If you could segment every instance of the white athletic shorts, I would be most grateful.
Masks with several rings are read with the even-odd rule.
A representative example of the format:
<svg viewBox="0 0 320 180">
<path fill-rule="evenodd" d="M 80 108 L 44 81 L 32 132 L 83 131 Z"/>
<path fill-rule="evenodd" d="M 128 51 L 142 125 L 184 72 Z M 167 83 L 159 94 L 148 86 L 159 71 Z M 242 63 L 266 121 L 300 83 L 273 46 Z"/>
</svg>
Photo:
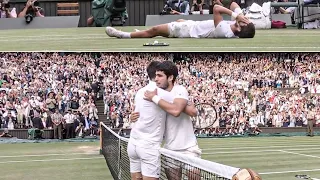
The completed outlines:
<svg viewBox="0 0 320 180">
<path fill-rule="evenodd" d="M 133 144 L 129 141 L 127 150 L 130 161 L 130 172 L 132 173 L 141 172 L 143 176 L 158 178 L 160 177 L 161 166 L 160 155 L 159 149 L 149 149 L 140 147 Z"/>
<path fill-rule="evenodd" d="M 191 36 L 190 32 L 192 27 L 193 27 L 194 23 L 194 21 L 186 20 L 188 21 L 180 22 L 174 22 L 168 23 L 169 33 L 169 37 L 172 38 L 190 38 Z"/>
<path fill-rule="evenodd" d="M 193 156 L 191 157 L 201 158 L 202 151 L 201 150 L 198 145 L 196 145 L 194 146 L 189 148 L 185 150 L 182 150 L 174 151 L 180 153 L 187 156 Z M 169 158 L 166 158 L 165 162 L 166 162 L 164 165 L 165 168 L 178 168 L 182 166 L 180 162 L 171 158 L 167 157 Z M 183 168 L 191 169 L 192 168 L 184 167 Z"/>
</svg>

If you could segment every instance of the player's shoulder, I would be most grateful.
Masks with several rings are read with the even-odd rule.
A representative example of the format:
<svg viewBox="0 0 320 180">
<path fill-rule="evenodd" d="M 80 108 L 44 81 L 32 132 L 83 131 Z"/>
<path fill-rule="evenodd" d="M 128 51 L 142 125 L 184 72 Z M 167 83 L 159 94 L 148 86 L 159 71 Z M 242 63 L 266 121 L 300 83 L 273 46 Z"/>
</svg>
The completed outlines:
<svg viewBox="0 0 320 180">
<path fill-rule="evenodd" d="M 187 91 L 187 89 L 182 85 L 174 85 L 173 90 L 173 91 L 177 92 L 182 91 Z"/>
<path fill-rule="evenodd" d="M 184 96 L 184 97 L 188 96 L 188 91 L 184 86 L 180 85 L 175 85 L 172 90 L 171 92 L 172 92 L 176 95 L 180 96 Z"/>
</svg>

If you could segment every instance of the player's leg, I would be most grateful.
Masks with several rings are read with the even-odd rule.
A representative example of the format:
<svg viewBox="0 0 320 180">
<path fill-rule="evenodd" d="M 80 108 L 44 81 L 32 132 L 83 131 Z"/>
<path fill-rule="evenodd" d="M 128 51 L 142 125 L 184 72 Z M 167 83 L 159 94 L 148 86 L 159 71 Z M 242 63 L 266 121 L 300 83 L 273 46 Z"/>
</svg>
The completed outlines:
<svg viewBox="0 0 320 180">
<path fill-rule="evenodd" d="M 128 148 L 127 150 L 130 161 L 130 167 L 131 179 L 134 180 L 142 180 L 141 167 L 141 160 L 138 156 L 136 152 L 136 146 L 131 143 L 130 144 L 130 140 L 128 144 Z"/>
<path fill-rule="evenodd" d="M 161 165 L 160 154 L 159 149 L 155 148 L 156 149 L 138 147 L 137 150 L 138 155 L 141 157 L 141 169 L 143 180 L 159 180 L 160 176 L 161 169 Z"/>
<path fill-rule="evenodd" d="M 182 177 L 182 171 L 181 167 L 178 166 L 181 166 L 177 164 L 181 164 L 179 163 L 181 162 L 175 161 L 175 163 L 171 163 L 175 165 L 173 165 L 165 167 L 165 173 L 168 180 L 180 180 Z"/>
<path fill-rule="evenodd" d="M 186 167 L 188 171 L 187 170 L 187 175 L 189 180 L 201 180 L 201 174 L 200 169 L 195 168 L 197 167 L 191 167 L 193 168 L 189 167 L 189 168 Z M 201 158 L 201 152 L 202 154 L 201 150 L 198 145 L 191 147 L 187 149 L 187 150 L 183 152 L 183 154 L 195 157 L 196 158 Z"/>
<path fill-rule="evenodd" d="M 169 36 L 169 33 L 168 24 L 162 24 L 160 25 L 154 26 L 151 28 L 144 31 L 133 32 L 129 35 L 131 35 L 131 38 L 150 38 L 158 36 L 167 37 Z"/>
<path fill-rule="evenodd" d="M 158 36 L 168 37 L 169 35 L 169 31 L 168 24 L 162 24 L 160 25 L 154 26 L 149 29 L 135 32 L 126 32 L 120 31 L 112 27 L 106 27 L 106 34 L 111 37 L 126 38 L 152 38 Z"/>
</svg>

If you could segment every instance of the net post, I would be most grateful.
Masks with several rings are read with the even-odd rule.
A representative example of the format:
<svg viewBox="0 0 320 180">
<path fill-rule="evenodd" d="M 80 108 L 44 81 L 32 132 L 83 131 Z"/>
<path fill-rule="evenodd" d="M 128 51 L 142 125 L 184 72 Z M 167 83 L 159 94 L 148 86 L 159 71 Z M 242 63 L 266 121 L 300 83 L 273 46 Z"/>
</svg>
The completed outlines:
<svg viewBox="0 0 320 180">
<path fill-rule="evenodd" d="M 99 153 L 101 156 L 102 152 L 102 123 L 104 122 L 100 122 L 99 127 L 100 125 L 100 148 Z"/>
</svg>

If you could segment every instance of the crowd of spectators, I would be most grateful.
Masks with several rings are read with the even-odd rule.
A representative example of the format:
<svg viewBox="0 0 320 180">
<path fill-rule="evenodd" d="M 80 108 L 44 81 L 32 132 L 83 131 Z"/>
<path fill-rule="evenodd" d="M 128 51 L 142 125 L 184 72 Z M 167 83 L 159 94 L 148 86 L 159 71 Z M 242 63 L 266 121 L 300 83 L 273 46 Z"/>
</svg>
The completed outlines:
<svg viewBox="0 0 320 180">
<path fill-rule="evenodd" d="M 6 128 L 10 130 L 22 128 L 54 129 L 56 138 L 62 139 L 64 134 L 66 138 L 71 138 L 77 135 L 82 136 L 88 133 L 91 135 L 96 135 L 98 117 L 95 102 L 100 97 L 98 92 L 99 90 L 99 76 L 95 59 L 86 55 L 74 54 L 70 55 L 66 55 L 54 53 L 0 53 L 0 72 L 1 76 L 0 85 L 0 117 L 1 115 L 0 127 Z"/>
<path fill-rule="evenodd" d="M 316 53 L 223 53 L 194 53 L 182 54 L 160 53 L 72 53 L 68 54 L 60 53 L 0 53 L 1 74 L 0 87 L 0 111 L 2 127 L 10 129 L 36 127 L 42 129 L 55 129 L 55 138 L 62 138 L 59 132 L 63 131 L 66 137 L 82 136 L 85 134 L 96 135 L 98 121 L 110 121 L 112 127 L 119 127 L 130 128 L 129 116 L 132 110 L 135 93 L 148 83 L 147 75 L 145 69 L 151 60 L 171 60 L 175 61 L 179 69 L 178 83 L 188 88 L 190 101 L 212 103 L 216 110 L 218 119 L 214 125 L 215 129 L 204 131 L 210 133 L 243 133 L 246 128 L 254 128 L 257 132 L 259 127 L 301 127 L 306 126 L 308 112 L 316 112 L 315 126 L 320 126 L 320 54 Z M 104 113 L 108 118 L 100 120 L 95 102 L 100 99 L 104 101 Z M 225 132 L 220 132 L 218 127 L 226 127 Z"/>
<path fill-rule="evenodd" d="M 107 67 L 109 72 L 105 84 L 106 89 L 104 98 L 105 104 L 105 114 L 110 114 L 110 120 L 118 127 L 124 124 L 124 127 L 129 127 L 128 119 L 135 92 L 147 83 L 147 77 L 145 73 L 145 68 L 150 60 L 175 60 L 179 68 L 179 75 L 177 83 L 184 85 L 188 88 L 190 99 L 196 102 L 200 102 L 213 103 L 218 113 L 218 120 L 215 126 L 224 127 L 230 127 L 232 133 L 242 133 L 246 127 L 254 127 L 255 129 L 260 126 L 275 127 L 303 127 L 307 125 L 307 113 L 313 111 L 317 114 L 315 125 L 320 126 L 319 108 L 320 100 L 319 96 L 320 90 L 320 54 L 303 54 L 299 53 L 287 54 L 283 53 L 249 54 L 234 54 L 230 53 L 224 54 L 202 54 L 196 53 L 178 56 L 169 54 L 120 54 L 107 56 L 104 66 Z"/>
</svg>

